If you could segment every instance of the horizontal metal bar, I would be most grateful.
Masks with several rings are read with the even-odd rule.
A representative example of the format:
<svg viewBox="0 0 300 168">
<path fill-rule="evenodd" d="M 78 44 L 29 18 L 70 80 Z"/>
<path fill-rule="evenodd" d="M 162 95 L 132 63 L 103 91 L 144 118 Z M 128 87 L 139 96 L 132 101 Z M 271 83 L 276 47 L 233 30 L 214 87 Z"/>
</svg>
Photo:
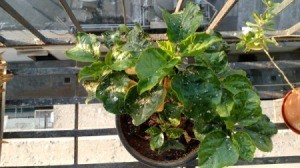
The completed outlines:
<svg viewBox="0 0 300 168">
<path fill-rule="evenodd" d="M 75 130 L 64 130 L 38 131 L 30 131 L 10 132 L 4 132 L 4 139 L 21 138 L 51 138 L 68 137 L 72 137 L 76 136 L 80 137 L 89 136 L 98 136 L 113 135 L 117 135 L 117 131 L 116 128 L 106 128 L 104 129 L 95 129 Z M 288 129 L 288 127 L 283 123 L 275 123 L 276 127 L 281 130 L 284 129 Z"/>
<path fill-rule="evenodd" d="M 86 97 L 62 97 L 60 98 L 38 98 L 18 99 L 7 99 L 6 102 L 6 107 L 23 106 L 46 106 L 60 104 L 74 104 L 78 102 L 79 103 L 84 104 L 85 102 Z M 283 96 L 290 90 L 280 90 L 283 88 L 277 86 L 273 87 L 269 86 L 267 91 L 266 90 L 260 86 L 261 87 L 256 87 L 261 98 L 261 100 L 271 100 L 281 98 L 285 97 Z M 101 103 L 96 99 L 94 99 L 89 102 L 89 104 L 96 103 Z"/>
<path fill-rule="evenodd" d="M 55 67 L 53 68 L 33 68 L 15 69 L 10 69 L 13 73 L 14 75 L 23 76 L 31 76 L 48 75 L 54 75 L 71 74 L 77 74 L 79 72 L 80 68 L 70 67 Z"/>
<path fill-rule="evenodd" d="M 48 34 L 47 37 L 54 37 L 50 39 L 48 39 L 49 43 L 53 44 L 54 46 L 57 45 L 67 45 L 71 46 L 74 45 L 75 40 L 73 39 L 73 35 L 69 34 L 63 34 L 59 36 L 58 35 L 57 33 L 52 33 L 52 32 L 56 32 L 56 30 L 51 30 L 51 32 L 47 32 L 45 30 L 41 30 L 38 32 L 43 32 L 43 34 Z M 24 40 L 20 40 L 8 39 L 7 40 L 5 45 L 10 47 L 19 46 L 17 47 L 24 46 L 48 46 L 45 44 L 32 44 L 31 39 L 32 38 L 28 38 L 29 41 Z M 219 33 L 223 34 L 222 35 L 224 40 L 229 43 L 237 43 L 241 40 L 237 37 L 242 33 L 239 31 L 224 31 Z M 103 30 L 96 27 L 86 25 L 80 25 L 82 26 L 84 31 L 89 32 L 101 33 L 101 32 L 115 28 L 119 26 L 117 25 L 112 26 L 114 27 L 104 27 L 104 29 Z M 280 42 L 299 42 L 300 40 L 300 36 L 298 35 L 292 35 L 290 36 L 285 36 L 287 37 L 282 36 L 276 37 L 276 39 L 279 43 L 280 45 Z M 160 40 L 167 40 L 167 37 L 164 31 L 160 34 L 154 33 L 150 33 L 150 37 L 155 41 Z M 23 33 L 24 33 L 24 31 L 16 30 L 10 30 L 10 32 L 16 32 L 16 34 Z M 5 33 L 4 31 L 3 33 L 4 29 L 1 34 L 5 37 Z M 0 48 L 4 47 L 5 46 L 0 46 Z M 145 29 L 150 29 L 146 27 L 145 27 Z M 100 40 L 102 40 L 101 37 Z"/>
<path fill-rule="evenodd" d="M 13 67 L 9 69 L 12 71 L 14 75 L 25 76 L 41 75 L 45 75 L 74 74 L 78 73 L 78 71 L 82 68 L 78 67 L 59 67 L 39 68 L 19 68 Z M 269 61 L 259 61 L 255 62 L 243 62 L 229 63 L 229 66 L 236 69 L 242 69 L 246 70 L 255 69 L 273 69 L 275 68 L 273 64 Z M 283 61 L 276 61 L 277 65 L 283 69 L 288 69 L 299 68 L 300 70 L 300 60 L 287 60 Z"/>
<path fill-rule="evenodd" d="M 241 62 L 229 63 L 229 64 L 232 68 L 239 69 L 245 69 L 243 70 L 250 69 L 271 69 L 275 68 L 273 64 L 269 61 L 254 61 L 252 62 Z M 295 68 L 300 68 L 300 60 L 285 60 L 281 61 L 275 61 L 278 66 L 284 69 L 285 68 L 290 68 L 288 69 Z"/>
<path fill-rule="evenodd" d="M 276 164 L 293 163 L 300 163 L 300 156 L 276 156 L 274 157 L 270 157 L 254 158 L 252 162 L 240 161 L 238 161 L 235 165 L 235 166 L 244 165 L 257 165 L 272 164 Z M 197 160 L 196 160 L 191 163 L 188 164 L 188 166 L 197 166 Z"/>
<path fill-rule="evenodd" d="M 87 65 L 89 65 L 88 63 L 84 63 L 78 62 L 71 60 L 53 60 L 49 61 L 33 62 L 10 62 L 8 65 L 8 69 L 17 69 L 34 68 L 65 68 L 70 67 L 74 68 L 75 67 L 79 67 Z M 53 50 L 56 50 L 55 47 Z M 47 49 L 45 50 L 49 50 L 49 49 L 45 48 Z M 50 49 L 51 50 L 53 49 Z"/>
<path fill-rule="evenodd" d="M 0 34 L 0 43 L 1 43 L 5 45 L 7 40 L 2 36 Z"/>
<path fill-rule="evenodd" d="M 300 156 L 279 156 L 277 157 L 272 157 L 256 158 L 251 162 L 247 162 L 239 161 L 234 165 L 236 166 L 255 165 L 259 166 L 260 165 L 270 166 L 270 164 L 283 164 L 296 163 L 300 163 Z M 113 168 L 129 168 L 127 167 L 136 168 L 151 168 L 139 162 L 116 162 L 114 163 L 110 163 L 82 164 L 76 165 L 76 167 L 80 168 L 93 167 Z M 188 167 L 195 167 L 199 164 L 197 164 L 198 160 L 195 160 L 183 166 Z M 72 168 L 75 166 L 74 165 L 60 165 L 58 166 L 51 166 L 49 167 L 56 168 Z M 45 166 L 48 167 L 50 166 Z"/>
<path fill-rule="evenodd" d="M 275 123 L 277 129 L 281 130 L 285 129 L 289 129 L 285 123 Z"/>
<path fill-rule="evenodd" d="M 11 100 L 7 99 L 6 102 L 6 107 L 19 106 L 46 106 L 60 104 L 73 104 L 77 103 L 84 104 L 85 102 L 86 97 L 63 97 L 59 98 L 40 98 L 22 99 L 15 99 Z M 90 101 L 89 104 L 94 103 L 98 103 L 100 102 L 96 99 L 94 99 Z"/>
<path fill-rule="evenodd" d="M 113 28 L 118 28 L 120 24 L 81 24 L 82 29 L 87 32 L 94 32 L 105 31 L 113 29 L 111 28 L 115 29 Z M 126 26 L 131 28 L 135 26 L 135 24 L 126 24 Z M 150 25 L 146 26 L 142 26 L 142 28 L 147 29 L 151 28 L 150 27 Z"/>
<path fill-rule="evenodd" d="M 249 163 L 250 162 L 240 161 L 235 165 L 255 165 L 268 164 L 272 164 L 289 163 L 300 163 L 300 156 L 280 156 L 276 157 L 270 157 L 258 158 L 254 158 L 253 162 Z"/>
<path fill-rule="evenodd" d="M 105 129 L 97 129 L 77 130 L 65 130 L 45 131 L 32 131 L 12 132 L 4 132 L 4 139 L 8 139 L 27 138 L 51 138 L 68 137 L 72 137 L 76 136 L 80 137 L 89 136 L 98 136 L 113 135 L 117 135 L 117 130 L 114 128 L 109 128 Z"/>
</svg>

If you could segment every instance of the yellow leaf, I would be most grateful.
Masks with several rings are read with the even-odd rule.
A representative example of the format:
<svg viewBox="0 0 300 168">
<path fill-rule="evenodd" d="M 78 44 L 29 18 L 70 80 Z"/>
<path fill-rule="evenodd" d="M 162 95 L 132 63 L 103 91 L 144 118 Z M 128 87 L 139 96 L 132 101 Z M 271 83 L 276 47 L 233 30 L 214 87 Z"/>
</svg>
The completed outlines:
<svg viewBox="0 0 300 168">
<path fill-rule="evenodd" d="M 135 67 L 130 67 L 132 68 L 125 69 L 125 72 L 129 75 L 136 75 L 137 74 L 135 70 Z"/>
<path fill-rule="evenodd" d="M 167 93 L 167 88 L 171 87 L 170 86 L 170 83 L 171 81 L 167 76 L 164 80 L 164 85 L 163 96 L 163 100 L 161 104 L 157 110 L 157 112 L 162 112 L 164 109 L 165 100 Z"/>
<path fill-rule="evenodd" d="M 133 81 L 135 80 L 130 80 L 128 85 L 126 89 L 125 88 L 126 94 L 128 92 L 131 87 L 137 85 L 137 82 Z"/>
</svg>

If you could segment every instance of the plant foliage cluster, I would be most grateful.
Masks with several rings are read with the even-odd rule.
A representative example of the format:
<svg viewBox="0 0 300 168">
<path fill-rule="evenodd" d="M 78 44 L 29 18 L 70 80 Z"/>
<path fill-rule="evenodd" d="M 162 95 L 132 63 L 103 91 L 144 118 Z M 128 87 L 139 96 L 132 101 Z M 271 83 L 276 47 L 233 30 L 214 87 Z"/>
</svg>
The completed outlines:
<svg viewBox="0 0 300 168">
<path fill-rule="evenodd" d="M 258 12 L 253 12 L 253 16 L 254 22 L 246 22 L 246 25 L 250 27 L 250 31 L 245 33 L 241 38 L 241 42 L 237 44 L 237 49 L 242 50 L 243 48 L 245 52 L 248 52 L 252 50 L 268 50 L 268 45 L 271 44 L 278 46 L 278 44 L 273 36 L 271 38 L 266 35 L 266 31 L 273 31 L 274 20 L 272 19 L 277 15 L 274 13 L 274 9 L 280 4 L 276 3 L 275 3 L 271 0 L 262 0 L 262 1 L 266 7 L 266 10 L 261 14 L 256 13 Z"/>
<path fill-rule="evenodd" d="M 201 24 L 203 18 L 198 5 L 189 2 L 185 9 L 178 13 L 170 14 L 164 10 L 163 17 L 166 23 L 168 40 L 154 42 L 143 30 L 138 24 L 131 30 L 122 25 L 115 31 L 103 33 L 104 44 L 110 49 L 104 58 L 100 58 L 100 41 L 95 35 L 82 33 L 76 35 L 77 45 L 66 52 L 67 56 L 77 61 L 92 62 L 89 66 L 84 67 L 79 74 L 79 81 L 83 83 L 89 93 L 89 100 L 95 97 L 101 101 L 107 111 L 116 114 L 129 114 L 133 120 L 133 124 L 137 126 L 145 122 L 154 114 L 158 116 L 156 120 L 157 124 L 149 128 L 146 132 L 151 136 L 150 143 L 151 149 L 163 152 L 172 149 L 184 150 L 184 146 L 175 140 L 186 133 L 180 126 L 182 118 L 189 119 L 195 123 L 193 129 L 196 139 L 201 142 L 198 154 L 198 162 L 200 167 L 222 167 L 235 164 L 240 159 L 252 162 L 256 148 L 266 152 L 273 150 L 271 136 L 277 133 L 277 129 L 267 116 L 263 115 L 260 103 L 260 98 L 247 77 L 245 71 L 232 69 L 228 64 L 226 52 L 226 44 L 219 33 L 196 33 L 197 29 Z M 189 57 L 194 59 L 193 63 L 185 63 L 184 59 Z"/>
</svg>

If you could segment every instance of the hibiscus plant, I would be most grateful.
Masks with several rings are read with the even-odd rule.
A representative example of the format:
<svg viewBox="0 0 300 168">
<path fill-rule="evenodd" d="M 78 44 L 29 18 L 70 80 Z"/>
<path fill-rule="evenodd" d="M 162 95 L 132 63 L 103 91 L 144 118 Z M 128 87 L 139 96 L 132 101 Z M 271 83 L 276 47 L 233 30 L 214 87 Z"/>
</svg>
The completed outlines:
<svg viewBox="0 0 300 168">
<path fill-rule="evenodd" d="M 200 142 L 198 154 L 198 166 L 203 167 L 221 167 L 234 165 L 239 159 L 252 162 L 256 148 L 267 153 L 272 150 L 271 136 L 277 133 L 275 126 L 266 115 L 262 114 L 260 97 L 247 77 L 245 71 L 233 69 L 229 66 L 227 58 L 227 45 L 223 40 L 220 34 L 215 32 L 208 33 L 196 31 L 202 23 L 203 17 L 197 4 L 188 3 L 183 11 L 171 14 L 163 10 L 163 18 L 167 26 L 167 40 L 153 40 L 150 35 L 144 32 L 139 24 L 131 29 L 121 25 L 117 30 L 103 33 L 101 40 L 97 35 L 82 33 L 76 33 L 76 46 L 66 51 L 66 55 L 72 59 L 83 62 L 90 62 L 91 64 L 82 68 L 79 73 L 78 80 L 83 83 L 89 94 L 88 100 L 95 98 L 102 102 L 107 111 L 116 114 L 129 114 L 132 118 L 133 124 L 137 126 L 149 120 L 153 115 L 157 116 L 155 122 L 146 132 L 150 137 L 149 142 L 150 148 L 160 153 L 171 149 L 184 150 L 184 146 L 175 140 L 185 135 L 185 130 L 179 127 L 183 117 L 193 122 L 194 138 Z M 100 46 L 102 42 L 110 50 L 101 58 Z"/>
</svg>

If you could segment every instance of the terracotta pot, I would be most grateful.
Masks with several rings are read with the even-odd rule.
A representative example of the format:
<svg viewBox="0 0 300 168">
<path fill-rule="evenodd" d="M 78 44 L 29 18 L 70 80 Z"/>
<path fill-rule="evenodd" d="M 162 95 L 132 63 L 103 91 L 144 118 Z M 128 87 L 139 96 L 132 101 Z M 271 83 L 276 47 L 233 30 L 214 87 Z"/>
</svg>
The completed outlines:
<svg viewBox="0 0 300 168">
<path fill-rule="evenodd" d="M 300 134 L 300 88 L 296 88 L 297 92 L 295 91 L 291 91 L 287 93 L 284 99 L 282 106 L 282 115 L 285 122 L 288 127 L 295 132 L 299 134 Z"/>
<path fill-rule="evenodd" d="M 197 156 L 197 153 L 199 144 L 198 142 L 192 147 L 191 148 L 190 152 L 186 153 L 178 159 L 172 159 L 169 155 L 172 155 L 174 152 L 177 153 L 176 151 L 170 151 L 169 154 L 168 153 L 164 153 L 163 158 L 164 156 L 165 160 L 156 160 L 149 157 L 152 157 L 156 155 L 158 155 L 157 152 L 150 151 L 149 145 L 149 141 L 141 139 L 140 136 L 136 136 L 134 132 L 139 132 L 143 129 L 146 129 L 141 127 L 136 127 L 131 123 L 131 119 L 129 115 L 117 115 L 116 118 L 116 127 L 118 131 L 118 134 L 122 143 L 128 152 L 136 159 L 142 163 L 148 166 L 157 168 L 160 167 L 176 167 L 182 165 L 186 165 L 195 160 Z"/>
</svg>

